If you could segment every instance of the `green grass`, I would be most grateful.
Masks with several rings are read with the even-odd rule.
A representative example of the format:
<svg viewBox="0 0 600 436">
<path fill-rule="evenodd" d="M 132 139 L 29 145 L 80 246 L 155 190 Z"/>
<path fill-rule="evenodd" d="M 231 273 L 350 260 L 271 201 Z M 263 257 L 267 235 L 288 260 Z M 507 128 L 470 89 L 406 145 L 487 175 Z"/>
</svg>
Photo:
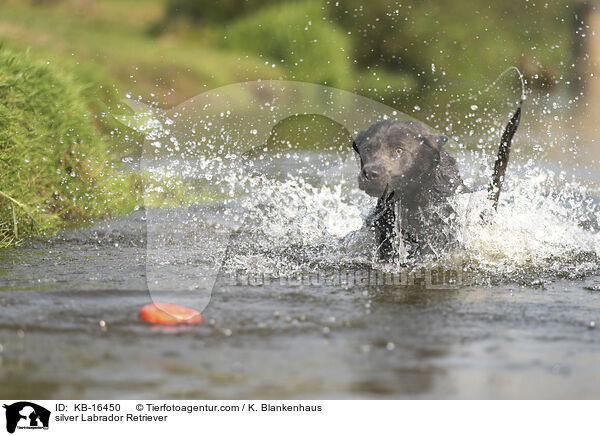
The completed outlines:
<svg viewBox="0 0 600 436">
<path fill-rule="evenodd" d="M 112 153 L 108 143 L 99 132 L 85 97 L 85 86 L 80 85 L 72 76 L 55 70 L 45 62 L 33 59 L 26 53 L 14 53 L 0 46 L 0 245 L 6 245 L 28 236 L 52 234 L 65 220 L 85 220 L 125 212 L 132 209 L 139 201 L 131 189 L 135 181 L 132 175 L 116 171 L 111 163 Z"/>
<path fill-rule="evenodd" d="M 0 249 L 32 236 L 51 236 L 66 223 L 83 223 L 129 212 L 138 206 L 165 207 L 203 201 L 211 201 L 216 194 L 207 188 L 199 189 L 173 177 L 165 179 L 147 172 L 136 172 L 118 167 L 115 163 L 119 154 L 110 138 L 102 132 L 102 126 L 97 123 L 89 104 L 90 98 L 86 92 L 87 86 L 72 75 L 57 70 L 47 63 L 33 58 L 29 53 L 16 53 L 0 46 Z"/>
</svg>

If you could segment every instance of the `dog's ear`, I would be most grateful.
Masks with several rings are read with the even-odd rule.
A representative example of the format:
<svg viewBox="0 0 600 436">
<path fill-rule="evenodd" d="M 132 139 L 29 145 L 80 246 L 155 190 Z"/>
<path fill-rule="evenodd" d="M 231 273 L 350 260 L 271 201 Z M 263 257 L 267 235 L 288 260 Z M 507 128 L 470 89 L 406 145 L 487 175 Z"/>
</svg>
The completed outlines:
<svg viewBox="0 0 600 436">
<path fill-rule="evenodd" d="M 429 135 L 425 137 L 431 146 L 435 148 L 440 149 L 448 142 L 448 137 L 445 135 Z"/>
<path fill-rule="evenodd" d="M 432 161 L 435 162 L 439 162 L 441 157 L 441 153 L 443 149 L 443 145 L 448 141 L 448 137 L 444 135 L 424 135 L 420 137 L 422 142 L 430 152 Z"/>
<path fill-rule="evenodd" d="M 424 138 L 424 143 L 428 145 L 435 154 L 435 160 L 439 161 L 444 144 L 448 141 L 448 137 L 444 135 L 425 135 Z"/>
</svg>

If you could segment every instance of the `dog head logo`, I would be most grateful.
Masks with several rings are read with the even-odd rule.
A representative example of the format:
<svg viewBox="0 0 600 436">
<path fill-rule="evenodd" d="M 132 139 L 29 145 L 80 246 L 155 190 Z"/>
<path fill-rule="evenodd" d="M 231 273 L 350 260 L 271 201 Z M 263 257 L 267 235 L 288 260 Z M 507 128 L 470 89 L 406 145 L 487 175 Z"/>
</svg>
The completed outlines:
<svg viewBox="0 0 600 436">
<path fill-rule="evenodd" d="M 3 406 L 6 410 L 6 428 L 9 433 L 14 433 L 17 427 L 20 429 L 47 429 L 49 425 L 49 421 L 51 412 L 45 408 L 31 402 L 22 401 Z"/>
</svg>

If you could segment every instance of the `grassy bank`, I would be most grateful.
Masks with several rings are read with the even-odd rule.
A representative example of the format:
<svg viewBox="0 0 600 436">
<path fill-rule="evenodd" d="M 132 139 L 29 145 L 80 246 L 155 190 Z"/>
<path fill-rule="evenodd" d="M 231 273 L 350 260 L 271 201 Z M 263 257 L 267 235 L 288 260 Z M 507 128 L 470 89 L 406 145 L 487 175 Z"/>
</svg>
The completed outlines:
<svg viewBox="0 0 600 436">
<path fill-rule="evenodd" d="M 111 150 L 95 122 L 87 100 L 85 86 L 66 73 L 54 70 L 50 65 L 23 52 L 15 53 L 0 46 L 0 246 L 5 246 L 28 236 L 50 234 L 67 220 L 86 220 L 130 211 L 139 201 L 134 176 L 118 172 L 111 162 Z"/>
<path fill-rule="evenodd" d="M 127 95 L 141 95 L 144 99 L 169 107 L 208 89 L 239 81 L 279 77 L 279 71 L 255 57 L 233 55 L 197 42 L 197 34 L 157 38 L 150 29 L 160 18 L 164 10 L 162 0 L 126 1 L 108 1 L 84 3 L 61 1 L 38 5 L 17 1 L 0 2 L 0 170 L 0 248 L 29 236 L 50 235 L 66 223 L 86 221 L 127 212 L 142 203 L 162 205 L 193 200 L 197 194 L 185 190 L 169 189 L 169 197 L 155 193 L 152 188 L 169 182 L 153 179 L 147 174 L 122 172 L 111 163 L 124 154 L 139 153 L 140 136 L 116 122 L 112 115 L 118 112 L 119 100 Z M 142 199 L 142 186 L 149 188 L 146 198 Z"/>
</svg>

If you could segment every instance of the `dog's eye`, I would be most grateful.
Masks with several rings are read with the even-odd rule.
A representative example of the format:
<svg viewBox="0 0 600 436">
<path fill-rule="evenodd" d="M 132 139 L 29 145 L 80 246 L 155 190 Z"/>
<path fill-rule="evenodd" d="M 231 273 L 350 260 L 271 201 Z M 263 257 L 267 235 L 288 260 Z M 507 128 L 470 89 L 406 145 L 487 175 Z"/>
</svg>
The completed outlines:
<svg viewBox="0 0 600 436">
<path fill-rule="evenodd" d="M 403 151 L 402 147 L 397 147 L 396 150 L 397 155 L 401 155 L 403 152 Z"/>
<path fill-rule="evenodd" d="M 355 142 L 353 140 L 353 142 L 352 146 L 355 152 L 358 153 L 359 153 L 359 151 Z"/>
</svg>

